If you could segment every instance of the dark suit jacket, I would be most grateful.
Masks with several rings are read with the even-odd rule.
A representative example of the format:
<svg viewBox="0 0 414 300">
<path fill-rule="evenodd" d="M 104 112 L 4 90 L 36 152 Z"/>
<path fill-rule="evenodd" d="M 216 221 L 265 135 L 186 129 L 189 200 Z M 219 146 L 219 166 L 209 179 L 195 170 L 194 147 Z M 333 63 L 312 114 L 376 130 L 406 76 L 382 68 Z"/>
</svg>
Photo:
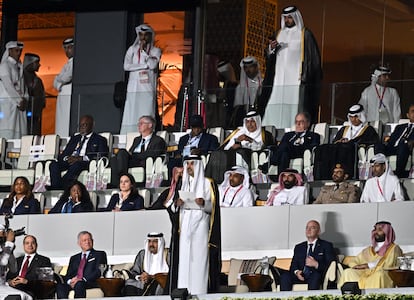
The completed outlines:
<svg viewBox="0 0 414 300">
<path fill-rule="evenodd" d="M 407 128 L 408 124 L 400 124 L 398 125 L 397 125 L 392 133 L 388 142 L 387 141 L 387 145 L 389 145 L 389 147 L 394 147 L 394 146 L 396 142 Z M 411 141 L 409 140 L 414 140 L 414 130 L 412 130 L 411 133 L 406 140 Z"/>
<path fill-rule="evenodd" d="M 123 211 L 137 210 L 144 209 L 144 201 L 143 197 L 138 194 L 134 195 L 130 194 L 126 200 L 122 202 L 121 208 L 119 208 Z M 117 194 L 113 194 L 115 195 L 112 195 L 110 200 L 107 206 L 106 211 L 112 211 L 115 207 L 119 199 L 119 195 Z"/>
<path fill-rule="evenodd" d="M 103 251 L 91 249 L 89 256 L 87 257 L 87 261 L 85 266 L 83 275 L 84 279 L 89 286 L 95 285 L 95 280 L 101 276 L 101 272 L 99 268 L 99 264 L 107 264 L 107 254 Z M 77 271 L 81 260 L 82 252 L 72 256 L 70 259 L 67 273 L 64 277 L 65 284 L 69 279 L 71 279 L 77 275 Z"/>
<path fill-rule="evenodd" d="M 294 146 L 298 148 L 303 148 L 303 151 L 307 149 L 311 149 L 314 147 L 318 146 L 320 143 L 320 135 L 311 131 L 307 130 L 304 137 L 304 142 L 302 145 Z M 282 138 L 281 143 L 288 143 L 293 145 L 293 141 L 290 140 L 294 137 L 296 133 L 295 131 L 291 131 L 284 134 Z"/>
<path fill-rule="evenodd" d="M 40 213 L 40 202 L 33 197 L 28 198 L 26 196 L 15 209 L 14 215 L 31 214 L 36 214 Z M 4 199 L 4 200 L 0 209 L 0 213 L 3 214 L 9 214 L 11 213 L 11 209 L 13 205 L 12 200 L 11 198 L 11 201 L 8 199 Z"/>
<path fill-rule="evenodd" d="M 81 201 L 81 203 L 77 205 L 72 208 L 72 213 L 91 212 L 95 210 L 91 201 Z M 64 198 L 60 198 L 58 201 L 49 212 L 49 214 L 57 213 L 61 213 L 63 207 L 68 200 L 69 199 Z"/>
<path fill-rule="evenodd" d="M 129 152 L 133 154 L 132 157 L 135 160 L 144 161 L 149 157 L 156 157 L 166 153 L 166 150 L 167 146 L 165 141 L 154 132 L 151 137 L 149 144 L 147 146 L 146 150 L 143 152 L 137 153 L 133 153 L 134 149 L 141 143 L 142 137 L 140 136 L 136 137 L 133 142 L 132 146 L 130 147 Z"/>
<path fill-rule="evenodd" d="M 321 277 L 322 279 L 327 269 L 332 261 L 336 260 L 335 255 L 334 249 L 332 243 L 321 239 L 318 239 L 314 247 L 313 256 L 318 262 L 318 268 L 313 270 L 321 273 Z M 308 245 L 306 241 L 296 245 L 294 249 L 294 255 L 291 264 L 290 268 L 290 272 L 293 274 L 295 270 L 303 270 L 305 265 L 305 260 L 307 256 Z"/>
<path fill-rule="evenodd" d="M 352 139 L 352 140 L 348 141 L 348 143 L 350 142 L 360 144 L 365 144 L 369 145 L 370 144 L 374 144 L 378 143 L 379 139 L 379 137 L 376 131 L 372 126 L 368 125 L 363 133 Z M 337 142 L 339 140 L 343 137 L 345 129 L 346 128 L 350 126 L 342 126 L 335 136 L 333 143 Z"/>
<path fill-rule="evenodd" d="M 91 137 L 87 141 L 86 154 L 91 161 L 96 158 L 98 152 L 102 156 L 108 156 L 109 152 L 107 140 L 103 137 L 96 133 L 92 133 Z M 62 153 L 59 157 L 59 161 L 62 161 L 65 156 L 71 156 L 75 149 L 77 145 L 82 139 L 82 135 L 78 134 L 71 137 L 68 143 Z"/>
<path fill-rule="evenodd" d="M 31 262 L 29 266 L 25 277 L 29 282 L 37 279 L 36 269 L 40 267 L 51 267 L 51 262 L 49 258 L 38 254 L 35 254 L 35 255 Z M 18 267 L 18 271 L 16 273 L 8 272 L 7 277 L 7 279 L 12 279 L 18 276 L 21 268 L 24 262 L 25 255 L 21 256 L 16 259 Z"/>
<path fill-rule="evenodd" d="M 218 140 L 217 137 L 211 134 L 204 132 L 203 132 L 198 145 L 198 149 L 200 149 L 202 153 L 201 154 L 205 155 L 212 151 L 216 151 L 219 146 Z M 178 152 L 181 156 L 182 155 L 184 147 L 186 146 L 190 137 L 190 134 L 189 134 L 182 136 L 179 140 L 178 148 Z"/>
</svg>

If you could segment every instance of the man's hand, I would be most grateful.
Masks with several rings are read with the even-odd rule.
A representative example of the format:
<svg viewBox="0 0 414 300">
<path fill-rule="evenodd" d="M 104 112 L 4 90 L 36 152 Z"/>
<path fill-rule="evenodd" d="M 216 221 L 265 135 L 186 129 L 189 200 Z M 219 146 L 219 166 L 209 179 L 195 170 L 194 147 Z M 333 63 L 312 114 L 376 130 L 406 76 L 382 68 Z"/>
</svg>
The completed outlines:
<svg viewBox="0 0 414 300">
<path fill-rule="evenodd" d="M 250 137 L 244 134 L 240 135 L 237 139 L 237 141 L 241 142 L 242 141 L 253 142 L 253 139 Z"/>
<path fill-rule="evenodd" d="M 300 281 L 304 281 L 305 279 L 303 275 L 303 271 L 302 270 L 298 270 L 295 274 L 296 276 Z"/>
<path fill-rule="evenodd" d="M 178 198 L 175 203 L 175 206 L 180 207 L 184 204 L 184 201 L 180 198 Z"/>
<path fill-rule="evenodd" d="M 72 289 L 73 289 L 77 282 L 81 281 L 83 280 L 76 277 L 73 277 L 70 281 L 70 285 Z"/>
<path fill-rule="evenodd" d="M 18 108 L 21 111 L 25 111 L 27 106 L 27 100 L 24 98 L 23 97 L 19 103 Z"/>
<path fill-rule="evenodd" d="M 363 264 L 360 264 L 353 267 L 351 268 L 356 269 L 368 269 L 369 267 L 367 263 Z"/>
<path fill-rule="evenodd" d="M 318 262 L 313 258 L 315 257 L 309 256 L 308 256 L 305 261 L 305 265 L 309 267 L 312 267 L 317 268 L 318 266 Z"/>
<path fill-rule="evenodd" d="M 197 204 L 202 207 L 204 206 L 205 202 L 203 198 L 196 198 L 195 200 L 196 204 Z"/>
<path fill-rule="evenodd" d="M 152 278 L 152 276 L 145 272 L 141 273 L 140 277 L 140 281 L 144 283 L 145 284 L 149 282 Z"/>
<path fill-rule="evenodd" d="M 68 160 L 69 165 L 71 165 L 79 161 L 82 161 L 83 159 L 83 157 L 81 156 L 69 156 L 67 162 Z"/>
<path fill-rule="evenodd" d="M 201 149 L 197 148 L 193 148 L 192 150 L 191 148 L 191 154 L 194 155 L 199 155 L 199 157 L 202 153 Z"/>
<path fill-rule="evenodd" d="M 8 282 L 10 286 L 14 287 L 20 284 L 27 284 L 28 282 L 28 280 L 22 277 L 19 277 L 19 276 L 12 279 L 8 281 Z"/>
</svg>

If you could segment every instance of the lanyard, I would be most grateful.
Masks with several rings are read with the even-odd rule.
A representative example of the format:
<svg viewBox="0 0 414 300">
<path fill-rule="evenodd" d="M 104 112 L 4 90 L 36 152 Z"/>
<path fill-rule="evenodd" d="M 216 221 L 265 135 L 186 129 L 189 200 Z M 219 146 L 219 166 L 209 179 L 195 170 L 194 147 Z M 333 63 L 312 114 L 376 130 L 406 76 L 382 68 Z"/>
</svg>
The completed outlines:
<svg viewBox="0 0 414 300">
<path fill-rule="evenodd" d="M 380 185 L 379 180 L 377 177 L 377 185 L 380 192 L 382 196 L 384 196 L 383 191 Z"/>
<path fill-rule="evenodd" d="M 385 106 L 383 102 L 384 95 L 386 90 L 386 87 L 384 87 L 384 88 L 381 95 L 380 95 L 376 85 L 375 84 L 375 89 L 377 96 L 380 101 L 379 104 L 379 108 L 380 110 L 382 106 L 383 107 L 385 108 Z"/>
<path fill-rule="evenodd" d="M 241 185 L 234 194 L 232 199 L 229 205 L 230 206 L 231 206 L 235 198 L 238 193 L 243 187 L 243 185 Z M 223 201 L 224 204 L 225 202 L 226 195 L 229 190 L 231 187 L 229 186 L 226 190 L 224 194 Z"/>
</svg>

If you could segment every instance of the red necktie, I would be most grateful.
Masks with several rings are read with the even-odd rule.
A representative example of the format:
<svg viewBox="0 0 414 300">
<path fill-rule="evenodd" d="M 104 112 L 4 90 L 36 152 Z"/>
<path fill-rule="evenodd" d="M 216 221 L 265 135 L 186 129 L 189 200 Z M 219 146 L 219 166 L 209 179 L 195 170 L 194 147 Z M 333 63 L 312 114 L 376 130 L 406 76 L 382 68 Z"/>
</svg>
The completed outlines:
<svg viewBox="0 0 414 300">
<path fill-rule="evenodd" d="M 30 256 L 27 256 L 22 268 L 20 273 L 20 277 L 25 278 L 28 268 L 30 259 Z"/>
<path fill-rule="evenodd" d="M 77 278 L 82 279 L 83 277 L 84 268 L 86 264 L 86 254 L 83 254 L 81 261 L 80 261 L 77 273 Z"/>
</svg>

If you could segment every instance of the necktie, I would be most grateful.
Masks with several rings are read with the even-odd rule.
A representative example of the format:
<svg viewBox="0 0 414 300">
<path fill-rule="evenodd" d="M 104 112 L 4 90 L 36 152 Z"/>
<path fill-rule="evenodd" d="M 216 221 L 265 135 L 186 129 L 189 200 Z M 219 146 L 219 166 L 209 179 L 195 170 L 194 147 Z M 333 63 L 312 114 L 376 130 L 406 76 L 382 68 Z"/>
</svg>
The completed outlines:
<svg viewBox="0 0 414 300">
<path fill-rule="evenodd" d="M 145 139 L 142 139 L 141 144 L 140 151 L 141 153 L 145 151 Z"/>
<path fill-rule="evenodd" d="M 31 256 L 27 256 L 22 268 L 20 275 L 20 277 L 25 278 L 28 268 L 30 259 Z"/>
<path fill-rule="evenodd" d="M 87 136 L 82 136 L 82 140 L 81 138 L 80 144 L 79 142 L 76 148 L 76 154 L 79 155 L 84 144 L 87 138 L 85 137 Z"/>
<path fill-rule="evenodd" d="M 311 268 L 306 266 L 306 264 L 303 270 L 303 274 L 306 279 L 312 272 Z M 311 242 L 308 246 L 307 257 L 312 256 L 313 252 L 313 245 Z"/>
<path fill-rule="evenodd" d="M 336 185 L 335 183 L 334 191 L 338 190 L 339 188 L 339 183 L 337 183 Z"/>
<path fill-rule="evenodd" d="M 84 254 L 83 253 L 82 258 L 79 264 L 77 274 L 77 278 L 81 279 L 83 278 L 83 274 L 86 263 L 86 254 Z"/>
</svg>

